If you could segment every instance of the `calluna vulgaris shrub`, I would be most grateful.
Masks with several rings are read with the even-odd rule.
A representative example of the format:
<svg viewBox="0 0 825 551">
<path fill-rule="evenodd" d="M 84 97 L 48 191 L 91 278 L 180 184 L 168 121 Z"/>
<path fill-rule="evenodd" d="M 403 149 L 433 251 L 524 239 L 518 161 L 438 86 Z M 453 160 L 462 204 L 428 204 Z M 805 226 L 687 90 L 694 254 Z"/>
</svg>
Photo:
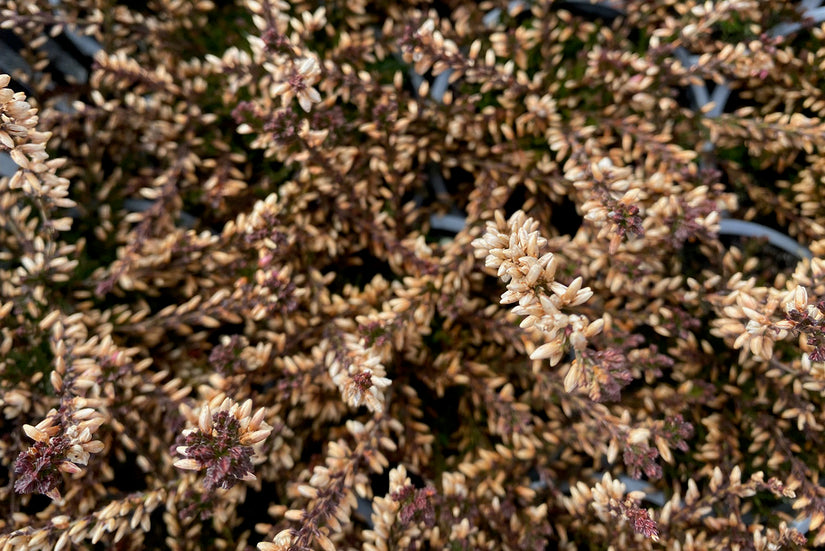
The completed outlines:
<svg viewBox="0 0 825 551">
<path fill-rule="evenodd" d="M 595 549 L 746 550 L 809 549 L 825 543 L 825 276 L 825 27 L 804 14 L 816 2 L 631 0 L 593 7 L 552 0 L 409 2 L 240 0 L 233 2 L 0 1 L 0 27 L 32 71 L 0 76 L 0 147 L 18 167 L 0 183 L 0 353 L 2 415 L 0 549 L 423 549 Z M 69 36 L 89 36 L 100 44 L 85 80 L 59 76 L 50 53 Z M 812 254 L 795 257 L 761 241 L 722 232 L 732 218 L 780 229 Z M 695 89 L 730 92 L 726 107 L 690 100 Z"/>
</svg>

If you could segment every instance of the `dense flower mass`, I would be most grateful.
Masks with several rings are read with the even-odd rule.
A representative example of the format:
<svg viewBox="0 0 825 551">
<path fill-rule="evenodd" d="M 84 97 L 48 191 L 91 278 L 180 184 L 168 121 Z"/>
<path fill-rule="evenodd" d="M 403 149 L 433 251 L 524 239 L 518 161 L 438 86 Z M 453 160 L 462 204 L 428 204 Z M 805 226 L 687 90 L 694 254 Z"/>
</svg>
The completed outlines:
<svg viewBox="0 0 825 551">
<path fill-rule="evenodd" d="M 825 416 L 825 10 L 817 0 L 520 0 L 386 2 L 271 0 L 117 2 L 112 0 L 0 0 L 0 112 L 0 460 L 0 546 L 3 550 L 80 549 L 258 549 L 262 551 L 435 549 L 798 550 L 825 547 L 825 495 L 822 485 Z"/>
<path fill-rule="evenodd" d="M 184 431 L 179 439 L 181 444 L 176 447 L 176 452 L 184 458 L 175 461 L 175 467 L 190 470 L 205 470 L 204 486 L 208 493 L 216 488 L 231 489 L 239 480 L 247 481 L 256 480 L 253 472 L 252 457 L 255 452 L 253 446 L 265 440 L 273 428 L 263 423 L 264 409 L 260 409 L 255 415 L 250 417 L 251 401 L 247 401 L 240 407 L 227 398 L 221 402 L 218 411 L 213 414 L 208 404 L 202 407 L 198 421 L 198 427 Z"/>
<path fill-rule="evenodd" d="M 14 472 L 17 478 L 13 489 L 19 493 L 39 493 L 48 495 L 55 498 L 59 497 L 59 493 L 56 489 L 61 480 L 60 471 L 64 468 L 65 454 L 69 447 L 68 439 L 64 438 L 57 438 L 48 443 L 37 442 L 30 448 L 19 456 L 15 464 Z"/>
</svg>

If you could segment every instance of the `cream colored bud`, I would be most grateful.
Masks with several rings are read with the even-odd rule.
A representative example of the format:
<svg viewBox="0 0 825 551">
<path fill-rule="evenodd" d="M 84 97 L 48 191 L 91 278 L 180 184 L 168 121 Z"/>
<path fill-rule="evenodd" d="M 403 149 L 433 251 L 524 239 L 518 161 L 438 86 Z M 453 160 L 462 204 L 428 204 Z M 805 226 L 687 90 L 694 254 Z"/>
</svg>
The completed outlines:
<svg viewBox="0 0 825 551">
<path fill-rule="evenodd" d="M 206 435 L 211 435 L 213 427 L 212 420 L 212 415 L 210 409 L 208 405 L 204 405 L 201 409 L 198 422 L 199 427 L 201 432 Z"/>
<path fill-rule="evenodd" d="M 800 311 L 804 311 L 807 307 L 808 301 L 807 291 L 805 287 L 801 286 L 796 288 L 794 296 L 794 305 L 796 309 Z"/>
<path fill-rule="evenodd" d="M 202 467 L 199 461 L 189 458 L 176 460 L 173 464 L 175 467 L 186 470 L 200 470 Z"/>
<path fill-rule="evenodd" d="M 247 445 L 251 446 L 263 441 L 268 437 L 272 430 L 267 429 L 263 429 L 248 433 L 245 434 L 240 437 L 240 443 L 243 445 Z"/>
<path fill-rule="evenodd" d="M 643 444 L 647 443 L 650 437 L 650 430 L 646 428 L 633 428 L 628 435 L 627 440 L 629 444 L 634 445 Z"/>
<path fill-rule="evenodd" d="M 23 424 L 23 429 L 26 435 L 33 440 L 37 442 L 44 442 L 48 441 L 49 437 L 46 431 L 40 429 L 31 425 Z"/>
</svg>

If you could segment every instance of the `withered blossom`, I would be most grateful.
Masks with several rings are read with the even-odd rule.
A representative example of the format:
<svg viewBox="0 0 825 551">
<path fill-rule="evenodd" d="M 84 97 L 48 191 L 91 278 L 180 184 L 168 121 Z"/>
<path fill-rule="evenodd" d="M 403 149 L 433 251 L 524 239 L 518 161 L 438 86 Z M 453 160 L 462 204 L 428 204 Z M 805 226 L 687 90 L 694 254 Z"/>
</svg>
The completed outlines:
<svg viewBox="0 0 825 551">
<path fill-rule="evenodd" d="M 197 427 L 184 430 L 179 439 L 180 445 L 176 445 L 176 453 L 183 457 L 175 461 L 174 465 L 181 469 L 198 471 L 205 470 L 204 487 L 208 493 L 216 488 L 230 489 L 239 481 L 255 481 L 252 461 L 255 450 L 271 434 L 272 428 L 263 421 L 265 409 L 261 408 L 253 416 L 251 412 L 251 399 L 240 405 L 227 398 L 219 401 L 217 396 L 211 403 L 220 402 L 213 414 L 210 404 L 203 404 L 197 417 Z"/>
<path fill-rule="evenodd" d="M 299 104 L 304 111 L 310 111 L 312 104 L 321 101 L 321 95 L 312 85 L 316 82 L 320 74 L 317 60 L 313 57 L 295 60 L 293 67 L 287 75 L 287 80 L 273 87 L 270 91 L 271 95 L 275 97 L 281 96 L 284 105 L 288 105 L 292 98 L 297 98 Z"/>
</svg>

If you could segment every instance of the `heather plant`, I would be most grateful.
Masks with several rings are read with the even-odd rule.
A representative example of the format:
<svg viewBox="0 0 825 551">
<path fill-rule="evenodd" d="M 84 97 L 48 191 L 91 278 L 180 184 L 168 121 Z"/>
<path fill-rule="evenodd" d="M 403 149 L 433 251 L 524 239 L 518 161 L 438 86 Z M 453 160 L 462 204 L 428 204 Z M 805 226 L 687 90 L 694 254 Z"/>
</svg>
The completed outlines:
<svg viewBox="0 0 825 551">
<path fill-rule="evenodd" d="M 0 403 L 3 412 L 0 541 L 3 549 L 259 549 L 263 551 L 437 549 L 812 549 L 825 544 L 825 488 L 820 481 L 825 415 L 825 214 L 822 205 L 825 26 L 818 2 L 727 0 L 400 2 L 259 0 L 127 3 L 104 0 L 0 2 L 0 29 L 20 44 L 20 69 L 0 76 L 0 150 L 16 167 L 0 181 Z M 75 53 L 74 72 L 53 52 L 61 45 Z"/>
</svg>

